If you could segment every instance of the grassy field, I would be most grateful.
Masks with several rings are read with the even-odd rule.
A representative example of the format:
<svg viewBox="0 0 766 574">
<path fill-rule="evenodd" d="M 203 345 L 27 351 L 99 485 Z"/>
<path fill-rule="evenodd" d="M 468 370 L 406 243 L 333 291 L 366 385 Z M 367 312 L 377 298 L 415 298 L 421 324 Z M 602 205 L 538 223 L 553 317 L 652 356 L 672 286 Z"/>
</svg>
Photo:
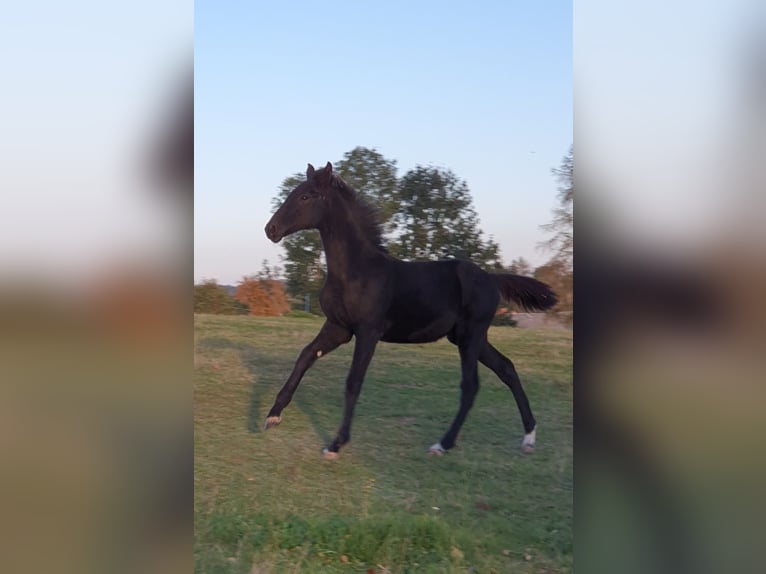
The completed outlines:
<svg viewBox="0 0 766 574">
<path fill-rule="evenodd" d="M 515 362 L 538 422 L 537 452 L 529 457 L 519 452 L 523 429 L 511 392 L 488 370 L 480 366 L 481 390 L 454 449 L 442 457 L 429 457 L 426 450 L 445 432 L 458 408 L 459 364 L 457 349 L 444 340 L 430 345 L 379 344 L 357 406 L 351 440 L 337 461 L 324 461 L 320 454 L 341 421 L 345 378 L 354 341 L 317 362 L 304 378 L 279 427 L 262 432 L 263 420 L 302 346 L 311 340 L 321 325 L 319 319 L 206 316 L 195 316 L 195 569 L 196 573 L 343 572 L 391 573 L 508 572 L 572 572 L 572 339 L 569 331 L 492 328 L 489 339 Z"/>
</svg>

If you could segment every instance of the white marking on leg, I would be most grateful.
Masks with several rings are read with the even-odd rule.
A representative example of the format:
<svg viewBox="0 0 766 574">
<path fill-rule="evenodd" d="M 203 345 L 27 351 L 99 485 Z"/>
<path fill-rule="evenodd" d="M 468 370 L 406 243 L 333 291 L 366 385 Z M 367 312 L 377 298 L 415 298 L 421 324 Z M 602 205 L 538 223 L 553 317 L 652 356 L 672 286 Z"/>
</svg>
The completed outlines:
<svg viewBox="0 0 766 574">
<path fill-rule="evenodd" d="M 524 438 L 522 442 L 522 451 L 525 453 L 530 453 L 534 452 L 535 448 L 536 434 L 536 428 L 529 433 L 525 434 Z"/>
<path fill-rule="evenodd" d="M 316 354 L 317 358 L 321 358 L 322 354 L 323 354 L 321 350 L 318 350 Z"/>
<path fill-rule="evenodd" d="M 433 444 L 429 449 L 429 454 L 434 455 L 443 455 L 446 451 L 439 441 L 438 443 Z"/>
<path fill-rule="evenodd" d="M 337 452 L 330 451 L 326 448 L 324 448 L 323 451 L 323 455 L 324 459 L 329 460 L 337 460 L 339 457 L 339 453 Z"/>
<path fill-rule="evenodd" d="M 275 416 L 267 417 L 264 427 L 266 429 L 267 429 L 271 427 L 279 425 L 281 422 L 281 415 L 279 416 Z"/>
</svg>

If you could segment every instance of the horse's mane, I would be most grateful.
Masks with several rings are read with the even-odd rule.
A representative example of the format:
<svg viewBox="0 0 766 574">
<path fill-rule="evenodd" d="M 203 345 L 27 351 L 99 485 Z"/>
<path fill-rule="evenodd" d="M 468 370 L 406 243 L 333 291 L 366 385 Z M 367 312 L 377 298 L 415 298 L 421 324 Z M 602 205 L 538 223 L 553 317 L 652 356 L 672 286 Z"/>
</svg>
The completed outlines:
<svg viewBox="0 0 766 574">
<path fill-rule="evenodd" d="M 331 186 L 338 191 L 340 195 L 351 210 L 351 215 L 358 224 L 363 233 L 372 243 L 376 247 L 381 251 L 388 252 L 382 237 L 383 233 L 378 208 L 372 204 L 357 192 L 337 174 L 332 174 Z"/>
</svg>

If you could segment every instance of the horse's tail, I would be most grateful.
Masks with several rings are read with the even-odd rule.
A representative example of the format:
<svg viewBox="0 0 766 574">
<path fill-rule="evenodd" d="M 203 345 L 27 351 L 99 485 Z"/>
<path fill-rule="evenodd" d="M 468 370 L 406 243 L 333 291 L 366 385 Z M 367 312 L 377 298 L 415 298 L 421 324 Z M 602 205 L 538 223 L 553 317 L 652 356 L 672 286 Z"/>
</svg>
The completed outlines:
<svg viewBox="0 0 766 574">
<path fill-rule="evenodd" d="M 528 277 L 510 274 L 493 274 L 496 280 L 501 296 L 507 301 L 513 302 L 525 309 L 530 310 L 545 310 L 554 306 L 558 300 L 555 294 L 548 285 L 532 278 Z"/>
</svg>

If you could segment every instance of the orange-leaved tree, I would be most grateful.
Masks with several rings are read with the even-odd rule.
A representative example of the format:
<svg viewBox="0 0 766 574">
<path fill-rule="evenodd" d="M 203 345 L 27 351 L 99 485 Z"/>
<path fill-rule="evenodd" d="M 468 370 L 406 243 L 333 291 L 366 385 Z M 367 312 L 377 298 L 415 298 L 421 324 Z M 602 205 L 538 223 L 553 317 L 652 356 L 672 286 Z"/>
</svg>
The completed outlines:
<svg viewBox="0 0 766 574">
<path fill-rule="evenodd" d="M 283 283 L 273 279 L 263 279 L 256 276 L 245 276 L 238 285 L 235 298 L 249 307 L 250 315 L 265 316 L 279 316 L 289 311 L 290 307 Z"/>
</svg>

